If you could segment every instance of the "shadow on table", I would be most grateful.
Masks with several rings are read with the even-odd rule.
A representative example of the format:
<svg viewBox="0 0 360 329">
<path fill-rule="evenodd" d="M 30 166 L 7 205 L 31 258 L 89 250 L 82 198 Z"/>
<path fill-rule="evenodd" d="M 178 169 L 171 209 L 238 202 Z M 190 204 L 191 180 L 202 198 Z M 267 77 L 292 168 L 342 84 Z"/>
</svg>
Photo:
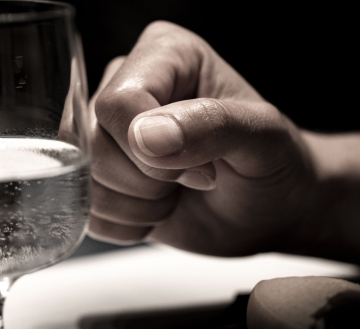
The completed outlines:
<svg viewBox="0 0 360 329">
<path fill-rule="evenodd" d="M 78 325 L 79 329 L 246 329 L 246 310 L 249 294 L 238 295 L 235 301 L 231 304 L 221 304 L 209 306 L 164 310 L 158 310 L 142 312 L 107 315 L 89 316 L 80 320 Z"/>
</svg>

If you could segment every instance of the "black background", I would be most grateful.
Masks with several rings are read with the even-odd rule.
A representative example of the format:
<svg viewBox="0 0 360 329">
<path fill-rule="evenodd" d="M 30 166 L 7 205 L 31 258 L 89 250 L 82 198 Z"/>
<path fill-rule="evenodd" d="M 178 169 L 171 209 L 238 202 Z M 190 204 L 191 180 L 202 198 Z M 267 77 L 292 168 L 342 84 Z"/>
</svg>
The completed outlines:
<svg viewBox="0 0 360 329">
<path fill-rule="evenodd" d="M 337 4 L 323 6 L 303 3 L 297 3 L 278 5 L 266 5 L 254 2 L 231 1 L 161 0 L 156 1 L 132 0 L 69 0 L 77 9 L 77 26 L 82 35 L 89 85 L 90 95 L 94 92 L 107 62 L 116 56 L 128 53 L 147 24 L 155 20 L 167 20 L 183 26 L 195 32 L 207 40 L 214 49 L 256 88 L 267 100 L 275 105 L 301 127 L 312 130 L 329 132 L 359 130 L 359 121 L 356 114 L 359 110 L 358 98 L 359 90 L 359 52 L 357 48 L 359 41 L 359 26 L 355 8 Z"/>
</svg>

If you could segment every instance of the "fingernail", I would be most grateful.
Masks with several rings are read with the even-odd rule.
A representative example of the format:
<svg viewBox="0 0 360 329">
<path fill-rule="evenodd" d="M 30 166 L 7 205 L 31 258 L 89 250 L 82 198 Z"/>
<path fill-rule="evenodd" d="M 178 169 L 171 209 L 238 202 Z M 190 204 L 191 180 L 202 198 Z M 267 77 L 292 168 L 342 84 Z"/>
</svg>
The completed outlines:
<svg viewBox="0 0 360 329">
<path fill-rule="evenodd" d="M 143 153 L 152 157 L 169 155 L 178 152 L 182 149 L 184 143 L 183 134 L 179 126 L 172 118 L 164 116 L 153 116 L 139 119 L 136 123 L 134 129 L 136 142 Z"/>
<path fill-rule="evenodd" d="M 206 174 L 202 172 L 198 171 L 192 171 L 188 170 L 183 173 L 176 181 L 183 185 L 194 189 L 201 190 L 211 190 L 215 188 L 216 184 L 215 180 L 210 177 Z"/>
</svg>

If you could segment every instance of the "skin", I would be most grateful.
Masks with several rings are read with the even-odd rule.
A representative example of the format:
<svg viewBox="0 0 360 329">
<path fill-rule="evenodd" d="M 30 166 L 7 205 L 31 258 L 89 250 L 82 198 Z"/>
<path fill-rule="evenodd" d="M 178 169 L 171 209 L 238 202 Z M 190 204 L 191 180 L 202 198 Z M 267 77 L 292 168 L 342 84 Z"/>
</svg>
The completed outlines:
<svg viewBox="0 0 360 329">
<path fill-rule="evenodd" d="M 98 89 L 90 102 L 93 160 L 92 164 L 93 196 L 89 234 L 94 238 L 114 243 L 125 244 L 143 240 L 160 242 L 189 251 L 219 256 L 242 256 L 260 252 L 277 251 L 358 262 L 360 253 L 358 239 L 359 226 L 360 166 L 360 134 L 321 135 L 301 130 L 277 109 L 266 101 L 201 38 L 188 30 L 167 22 L 155 22 L 146 27 L 129 56 L 116 58 L 108 65 Z M 137 143 L 134 129 L 141 118 L 163 116 L 174 119 L 183 136 L 183 143 L 180 149 L 168 155 L 152 156 L 144 153 Z"/>
</svg>

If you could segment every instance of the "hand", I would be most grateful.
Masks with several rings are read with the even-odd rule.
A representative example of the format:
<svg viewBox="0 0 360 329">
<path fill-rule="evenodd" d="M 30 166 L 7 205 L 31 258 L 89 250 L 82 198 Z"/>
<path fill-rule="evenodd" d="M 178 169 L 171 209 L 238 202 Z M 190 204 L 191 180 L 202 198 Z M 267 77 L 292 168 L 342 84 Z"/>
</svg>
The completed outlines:
<svg viewBox="0 0 360 329">
<path fill-rule="evenodd" d="M 225 256 L 240 256 L 262 251 L 277 250 L 284 239 L 294 235 L 295 227 L 302 226 L 314 198 L 315 184 L 313 167 L 307 146 L 299 130 L 273 106 L 267 102 L 200 37 L 189 31 L 168 22 L 155 22 L 147 27 L 127 58 L 118 58 L 109 64 L 98 90 L 91 100 L 93 157 L 93 199 L 89 234 L 95 238 L 118 243 L 134 242 L 143 239 L 162 242 L 183 249 L 200 253 Z"/>
</svg>

